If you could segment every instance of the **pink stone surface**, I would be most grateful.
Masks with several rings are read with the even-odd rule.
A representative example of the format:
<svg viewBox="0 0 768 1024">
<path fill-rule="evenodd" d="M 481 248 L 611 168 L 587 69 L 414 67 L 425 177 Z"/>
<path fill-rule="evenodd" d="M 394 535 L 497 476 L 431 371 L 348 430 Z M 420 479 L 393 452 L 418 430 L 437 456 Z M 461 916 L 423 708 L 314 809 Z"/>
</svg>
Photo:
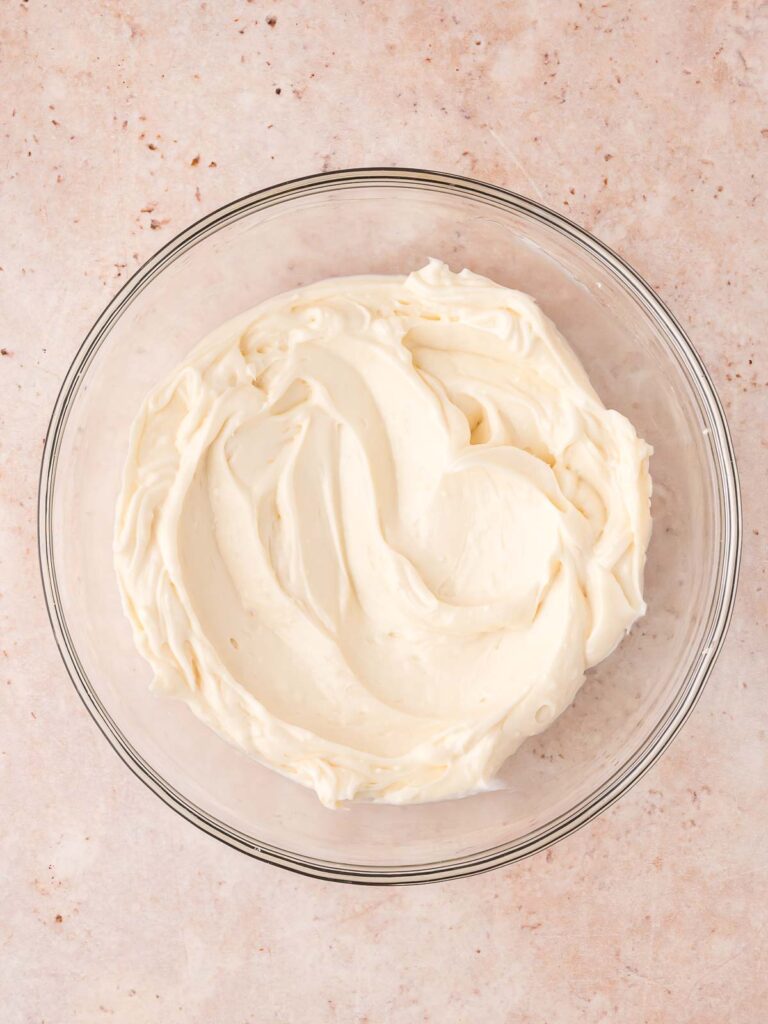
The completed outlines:
<svg viewBox="0 0 768 1024">
<path fill-rule="evenodd" d="M 766 342 L 768 115 L 768 5 L 747 0 L 473 3 L 257 2 L 159 3 L 148 0 L 6 0 L 1 9 L 0 378 L 0 795 L 0 1003 L 2 1024 L 269 1022 L 611 1024 L 759 1024 L 768 1014 L 768 762 L 766 520 L 768 433 L 768 349 Z M 308 880 L 253 862 L 194 830 L 135 781 L 94 728 L 66 676 L 49 631 L 38 579 L 35 542 L 37 472 L 48 415 L 63 375 L 91 321 L 125 278 L 164 241 L 201 214 L 243 193 L 304 173 L 364 164 L 423 166 L 468 173 L 529 194 L 580 222 L 618 250 L 655 286 L 685 324 L 716 381 L 732 426 L 742 479 L 745 514 L 744 564 L 737 610 L 724 653 L 692 718 L 661 762 L 615 808 L 547 854 L 483 877 L 415 889 L 364 890 Z"/>
</svg>

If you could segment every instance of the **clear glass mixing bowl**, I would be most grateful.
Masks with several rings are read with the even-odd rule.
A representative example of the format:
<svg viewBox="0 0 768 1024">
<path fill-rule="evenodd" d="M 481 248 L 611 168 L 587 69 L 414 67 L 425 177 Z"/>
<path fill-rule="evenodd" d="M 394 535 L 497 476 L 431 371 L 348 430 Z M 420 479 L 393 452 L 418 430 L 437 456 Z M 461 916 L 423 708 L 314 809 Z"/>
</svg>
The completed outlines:
<svg viewBox="0 0 768 1024">
<path fill-rule="evenodd" d="M 364 169 L 319 175 L 279 185 L 235 201 L 184 231 L 147 262 L 110 302 L 85 339 L 65 379 L 52 415 L 42 463 L 39 505 L 40 560 L 51 623 L 68 672 L 88 710 L 121 758 L 167 804 L 210 835 L 258 859 L 326 879 L 375 884 L 427 881 L 462 876 L 516 861 L 562 839 L 611 804 L 650 767 L 679 729 L 702 691 L 725 634 L 734 598 L 740 546 L 740 508 L 735 463 L 724 415 L 708 374 L 677 322 L 648 285 L 619 258 L 585 231 L 529 199 L 474 180 L 418 170 Z M 604 402 L 627 415 L 656 450 L 652 460 L 654 529 L 646 573 L 647 614 L 609 659 L 590 672 L 573 706 L 544 734 L 527 742 L 502 770 L 505 789 L 460 800 L 406 807 L 355 805 L 335 812 L 323 808 L 314 794 L 251 760 L 203 726 L 182 703 L 149 694 L 150 670 L 135 649 L 116 587 L 111 551 L 114 510 L 131 422 L 144 395 L 212 328 L 268 296 L 332 275 L 404 273 L 423 264 L 430 255 L 533 294 L 574 346 Z"/>
</svg>

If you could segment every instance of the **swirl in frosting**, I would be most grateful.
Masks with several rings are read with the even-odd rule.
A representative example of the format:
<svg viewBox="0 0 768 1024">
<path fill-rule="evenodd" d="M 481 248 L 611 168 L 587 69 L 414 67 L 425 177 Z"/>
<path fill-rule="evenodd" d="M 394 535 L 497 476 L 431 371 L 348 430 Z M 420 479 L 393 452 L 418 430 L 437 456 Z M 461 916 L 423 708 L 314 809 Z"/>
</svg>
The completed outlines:
<svg viewBox="0 0 768 1024">
<path fill-rule="evenodd" d="M 435 260 L 408 277 L 366 276 L 328 280 L 271 299 L 215 330 L 146 400 L 133 427 L 117 519 L 115 546 L 117 576 L 139 649 L 153 666 L 156 689 L 183 698 L 203 721 L 258 760 L 314 790 L 328 807 L 353 798 L 404 804 L 458 796 L 490 788 L 499 767 L 524 739 L 545 729 L 572 701 L 588 668 L 607 656 L 645 609 L 641 583 L 650 528 L 649 448 L 622 414 L 604 408 L 572 350 L 531 298 L 464 270 L 458 274 Z"/>
</svg>

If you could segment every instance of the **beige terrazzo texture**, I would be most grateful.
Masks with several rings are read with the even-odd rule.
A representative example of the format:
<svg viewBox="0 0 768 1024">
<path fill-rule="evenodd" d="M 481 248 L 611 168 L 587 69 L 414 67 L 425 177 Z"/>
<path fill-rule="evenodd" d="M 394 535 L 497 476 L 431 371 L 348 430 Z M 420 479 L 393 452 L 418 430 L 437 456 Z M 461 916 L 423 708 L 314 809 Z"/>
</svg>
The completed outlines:
<svg viewBox="0 0 768 1024">
<path fill-rule="evenodd" d="M 0 315 L 0 801 L 0 1015 L 4 1024 L 99 1022 L 225 1024 L 484 1022 L 488 1024 L 662 1024 L 758 1024 L 768 1013 L 768 741 L 765 554 L 768 436 L 768 356 L 765 342 L 768 5 L 745 0 L 473 3 L 256 2 L 158 3 L 145 0 L 6 0 L 1 10 Z M 57 388 L 89 324 L 126 275 L 188 221 L 244 192 L 317 169 L 395 163 L 466 172 L 523 191 L 568 214 L 616 248 L 652 282 L 687 327 L 720 389 L 734 433 L 746 506 L 744 562 L 738 607 L 726 648 L 697 710 L 666 756 L 620 804 L 550 853 L 484 877 L 417 889 L 363 890 L 309 881 L 248 860 L 194 830 L 135 781 L 94 728 L 59 663 L 43 607 L 35 552 L 35 497 L 43 435 Z"/>
</svg>

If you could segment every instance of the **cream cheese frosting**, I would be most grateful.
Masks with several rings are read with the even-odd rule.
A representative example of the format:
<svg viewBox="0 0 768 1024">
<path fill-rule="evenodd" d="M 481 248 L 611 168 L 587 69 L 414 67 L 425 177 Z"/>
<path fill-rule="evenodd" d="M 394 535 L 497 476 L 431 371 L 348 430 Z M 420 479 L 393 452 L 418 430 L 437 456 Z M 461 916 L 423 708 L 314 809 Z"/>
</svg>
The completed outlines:
<svg viewBox="0 0 768 1024">
<path fill-rule="evenodd" d="M 334 278 L 271 299 L 213 331 L 146 400 L 133 426 L 116 523 L 114 564 L 137 645 L 154 670 L 154 689 L 183 698 L 206 724 L 265 764 L 313 789 L 328 807 L 352 798 L 404 804 L 453 797 L 491 788 L 500 765 L 526 738 L 543 730 L 572 702 L 588 668 L 608 656 L 643 611 L 643 565 L 650 532 L 649 448 L 624 416 L 603 406 L 573 351 L 531 297 L 464 270 L 456 275 L 436 260 L 411 275 Z"/>
</svg>

